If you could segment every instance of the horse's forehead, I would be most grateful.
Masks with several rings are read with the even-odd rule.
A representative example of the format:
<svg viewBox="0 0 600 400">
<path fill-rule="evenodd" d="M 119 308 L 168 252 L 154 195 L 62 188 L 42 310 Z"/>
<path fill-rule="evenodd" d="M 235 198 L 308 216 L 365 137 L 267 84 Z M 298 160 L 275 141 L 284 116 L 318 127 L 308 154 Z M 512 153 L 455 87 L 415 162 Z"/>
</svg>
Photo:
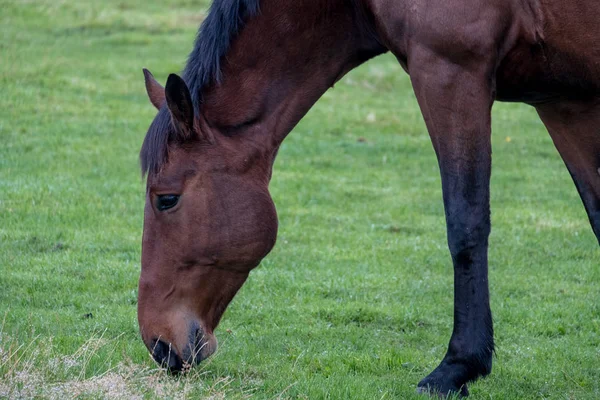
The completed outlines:
<svg viewBox="0 0 600 400">
<path fill-rule="evenodd" d="M 177 165 L 169 164 L 164 166 L 159 173 L 149 175 L 147 181 L 149 187 L 176 187 L 197 176 L 200 175 L 200 170 L 196 168 L 194 164 L 185 164 Z"/>
<path fill-rule="evenodd" d="M 182 178 L 189 178 L 195 176 L 198 172 L 202 160 L 207 158 L 190 151 L 192 149 L 184 149 L 175 144 L 171 144 L 168 149 L 168 156 L 164 163 L 160 167 L 160 169 L 148 175 L 148 182 L 154 183 L 181 177 Z"/>
</svg>

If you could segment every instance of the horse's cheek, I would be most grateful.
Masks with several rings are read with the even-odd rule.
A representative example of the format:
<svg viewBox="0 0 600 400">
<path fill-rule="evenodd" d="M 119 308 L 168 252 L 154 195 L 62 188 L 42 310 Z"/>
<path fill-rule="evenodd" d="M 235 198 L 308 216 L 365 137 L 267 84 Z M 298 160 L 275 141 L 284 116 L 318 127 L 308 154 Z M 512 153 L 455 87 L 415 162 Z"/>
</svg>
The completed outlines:
<svg viewBox="0 0 600 400">
<path fill-rule="evenodd" d="M 250 197 L 251 201 L 246 201 L 242 208 L 236 212 L 236 224 L 231 224 L 236 227 L 230 233 L 230 245 L 238 254 L 240 263 L 244 264 L 253 269 L 273 248 L 276 240 L 278 225 L 277 215 L 274 204 L 268 193 L 259 192 Z"/>
</svg>

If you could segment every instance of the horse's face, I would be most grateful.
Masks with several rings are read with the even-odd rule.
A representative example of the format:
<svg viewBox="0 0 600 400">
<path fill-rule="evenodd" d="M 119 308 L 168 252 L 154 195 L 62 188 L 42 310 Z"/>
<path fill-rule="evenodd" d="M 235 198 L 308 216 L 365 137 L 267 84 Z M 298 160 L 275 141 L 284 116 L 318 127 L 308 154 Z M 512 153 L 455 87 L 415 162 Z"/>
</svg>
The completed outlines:
<svg viewBox="0 0 600 400">
<path fill-rule="evenodd" d="M 153 103 L 162 108 L 156 118 L 173 118 L 173 124 L 165 124 L 155 120 L 150 129 L 158 129 L 162 126 L 184 132 L 186 138 L 179 137 L 169 145 L 168 158 L 158 171 L 150 171 L 148 175 L 142 251 L 142 270 L 139 284 L 138 316 L 142 338 L 156 360 L 172 370 L 180 370 L 185 363 L 196 363 L 211 355 L 216 350 L 217 342 L 213 332 L 227 306 L 247 278 L 249 273 L 274 246 L 277 228 L 277 220 L 274 206 L 268 191 L 272 157 L 244 138 L 230 138 L 219 134 L 201 135 L 198 119 L 192 119 L 191 127 L 177 126 L 179 118 L 176 101 L 169 98 L 169 90 L 183 90 L 183 82 L 170 79 L 166 87 L 166 100 L 161 101 L 159 87 L 154 87 L 159 95 L 153 99 L 152 89 L 148 90 Z M 147 86 L 156 84 L 147 73 Z M 164 135 L 174 134 L 164 131 Z"/>
</svg>

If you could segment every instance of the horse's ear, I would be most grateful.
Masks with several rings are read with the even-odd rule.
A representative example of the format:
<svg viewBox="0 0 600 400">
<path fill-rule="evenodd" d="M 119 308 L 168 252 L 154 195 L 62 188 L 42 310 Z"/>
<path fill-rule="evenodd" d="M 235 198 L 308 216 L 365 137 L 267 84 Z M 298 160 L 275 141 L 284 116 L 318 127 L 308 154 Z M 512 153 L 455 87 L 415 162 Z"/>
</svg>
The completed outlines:
<svg viewBox="0 0 600 400">
<path fill-rule="evenodd" d="M 168 107 L 179 134 L 183 136 L 184 139 L 189 137 L 193 134 L 194 113 L 193 104 L 189 90 L 182 78 L 175 74 L 170 74 L 167 80 L 165 90 L 165 94 Z"/>
<path fill-rule="evenodd" d="M 150 100 L 153 105 L 158 109 L 159 109 L 164 105 L 165 101 L 165 91 L 163 87 L 157 82 L 153 76 L 150 71 L 144 68 L 143 70 L 145 81 L 146 90 Z"/>
</svg>

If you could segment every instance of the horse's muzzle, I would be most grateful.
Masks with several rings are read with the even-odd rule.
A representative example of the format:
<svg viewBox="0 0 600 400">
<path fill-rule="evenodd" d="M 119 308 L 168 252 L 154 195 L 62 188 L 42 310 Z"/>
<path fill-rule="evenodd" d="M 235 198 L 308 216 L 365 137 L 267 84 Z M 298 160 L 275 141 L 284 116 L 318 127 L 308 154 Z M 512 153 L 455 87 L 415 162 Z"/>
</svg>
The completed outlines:
<svg viewBox="0 0 600 400">
<path fill-rule="evenodd" d="M 180 354 L 172 343 L 168 343 L 160 338 L 152 340 L 150 349 L 152 356 L 157 363 L 172 373 L 177 373 L 187 369 L 199 363 L 210 356 L 216 349 L 217 344 L 216 339 L 213 335 L 205 335 L 200 325 L 194 322 L 190 325 L 187 343 L 182 348 Z"/>
<path fill-rule="evenodd" d="M 185 346 L 183 352 L 183 357 L 187 364 L 194 365 L 198 364 L 212 354 L 210 343 L 211 339 L 205 335 L 201 327 L 196 323 L 192 323 L 188 337 L 188 345 Z M 211 341 L 215 340 L 213 336 Z"/>
<path fill-rule="evenodd" d="M 156 339 L 152 341 L 151 352 L 152 356 L 157 363 L 168 370 L 169 372 L 176 373 L 180 372 L 183 368 L 183 363 L 181 358 L 177 354 L 170 343 L 168 344 L 160 339 Z"/>
</svg>

